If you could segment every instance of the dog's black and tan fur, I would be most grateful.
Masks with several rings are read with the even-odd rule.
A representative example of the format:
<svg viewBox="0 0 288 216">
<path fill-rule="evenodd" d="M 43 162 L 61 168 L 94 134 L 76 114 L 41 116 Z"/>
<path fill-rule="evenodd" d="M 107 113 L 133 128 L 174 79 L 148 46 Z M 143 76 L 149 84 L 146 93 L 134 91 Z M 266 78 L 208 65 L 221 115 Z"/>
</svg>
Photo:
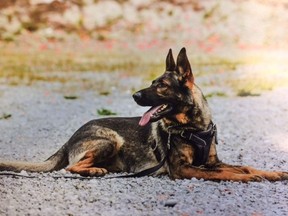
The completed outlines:
<svg viewBox="0 0 288 216">
<path fill-rule="evenodd" d="M 0 171 L 19 171 L 24 170 L 34 172 L 48 172 L 64 168 L 73 173 L 77 173 L 83 176 L 102 176 L 109 172 L 125 172 L 134 173 L 155 166 L 167 155 L 167 159 L 164 165 L 153 175 L 167 174 L 173 179 L 195 178 L 209 180 L 228 180 L 245 182 L 266 179 L 271 181 L 288 180 L 288 173 L 257 170 L 246 166 L 233 166 L 222 163 L 217 156 L 215 134 L 212 140 L 208 158 L 205 164 L 201 166 L 194 166 L 193 162 L 197 156 L 193 144 L 180 136 L 181 131 L 188 130 L 197 132 L 207 130 L 212 121 L 210 110 L 201 91 L 195 84 L 190 64 L 187 57 L 185 47 L 180 52 L 175 63 L 170 49 L 166 61 L 166 70 L 164 74 L 152 82 L 151 86 L 137 92 L 132 96 L 140 106 L 153 106 L 142 117 L 122 118 L 109 118 L 93 120 L 82 126 L 68 141 L 64 146 L 48 159 L 42 163 L 14 162 L 0 161 Z M 166 144 L 170 143 L 170 149 Z"/>
</svg>

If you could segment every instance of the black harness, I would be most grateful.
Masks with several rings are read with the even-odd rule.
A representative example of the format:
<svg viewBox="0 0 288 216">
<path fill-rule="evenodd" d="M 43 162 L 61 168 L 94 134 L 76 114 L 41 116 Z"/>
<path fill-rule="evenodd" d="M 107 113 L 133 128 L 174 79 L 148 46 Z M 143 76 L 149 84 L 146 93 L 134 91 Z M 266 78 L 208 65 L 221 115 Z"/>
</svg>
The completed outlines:
<svg viewBox="0 0 288 216">
<path fill-rule="evenodd" d="M 210 148 L 214 137 L 215 137 L 215 143 L 218 144 L 217 135 L 217 129 L 216 125 L 212 122 L 211 122 L 207 130 L 205 131 L 196 132 L 187 130 L 183 130 L 180 135 L 183 139 L 188 141 L 188 144 L 193 146 L 195 150 L 195 157 L 192 164 L 194 166 L 198 166 L 205 165 L 208 159 L 209 155 Z"/>
</svg>

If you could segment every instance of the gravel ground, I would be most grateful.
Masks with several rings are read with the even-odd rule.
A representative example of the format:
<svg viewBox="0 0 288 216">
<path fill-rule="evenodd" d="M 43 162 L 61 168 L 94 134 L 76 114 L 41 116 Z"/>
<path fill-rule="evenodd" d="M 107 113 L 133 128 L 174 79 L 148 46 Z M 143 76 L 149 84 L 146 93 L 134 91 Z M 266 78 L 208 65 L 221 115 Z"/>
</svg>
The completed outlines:
<svg viewBox="0 0 288 216">
<path fill-rule="evenodd" d="M 288 181 L 271 183 L 266 181 L 259 183 L 251 183 L 215 182 L 192 179 L 172 181 L 165 177 L 154 178 L 150 177 L 123 179 L 109 179 L 97 178 L 90 180 L 68 179 L 55 179 L 51 176 L 70 175 L 62 171 L 46 174 L 35 174 L 38 178 L 13 178 L 9 176 L 0 176 L 0 215 L 148 215 L 282 215 L 288 215 Z M 133 116 L 142 114 L 145 109 L 137 106 L 134 102 L 125 79 L 117 78 L 122 85 L 112 88 L 112 94 L 106 96 L 102 96 L 92 91 L 80 91 L 76 100 L 64 100 L 64 94 L 56 84 L 39 83 L 32 86 L 9 86 L 1 85 L 0 90 L 0 113 L 12 114 L 12 118 L 0 120 L 0 158 L 39 161 L 44 160 L 57 150 L 82 124 L 94 118 L 98 118 L 97 109 L 108 108 L 115 112 L 120 116 Z M 288 88 L 283 88 L 264 93 L 258 97 L 214 97 L 209 100 L 219 131 L 219 138 L 218 155 L 224 161 L 230 163 L 251 165 L 260 169 L 273 170 L 288 170 Z M 141 82 L 135 78 L 137 85 Z"/>
</svg>

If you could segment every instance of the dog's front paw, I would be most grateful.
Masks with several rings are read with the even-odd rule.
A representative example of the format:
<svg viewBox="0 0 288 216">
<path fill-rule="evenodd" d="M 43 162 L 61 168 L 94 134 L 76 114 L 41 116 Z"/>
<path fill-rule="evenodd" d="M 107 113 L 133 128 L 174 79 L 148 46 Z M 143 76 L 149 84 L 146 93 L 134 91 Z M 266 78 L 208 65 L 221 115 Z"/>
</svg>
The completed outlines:
<svg viewBox="0 0 288 216">
<path fill-rule="evenodd" d="M 275 181 L 277 181 L 288 180 L 288 172 L 278 172 L 264 171 L 260 171 L 258 175 L 262 176 L 262 178 L 266 179 L 266 180 L 274 182 Z"/>
<path fill-rule="evenodd" d="M 282 180 L 288 180 L 288 172 L 280 172 L 281 181 Z"/>
<path fill-rule="evenodd" d="M 263 175 L 262 176 L 266 179 L 270 181 L 275 181 L 288 180 L 288 172 L 263 172 Z"/>
</svg>

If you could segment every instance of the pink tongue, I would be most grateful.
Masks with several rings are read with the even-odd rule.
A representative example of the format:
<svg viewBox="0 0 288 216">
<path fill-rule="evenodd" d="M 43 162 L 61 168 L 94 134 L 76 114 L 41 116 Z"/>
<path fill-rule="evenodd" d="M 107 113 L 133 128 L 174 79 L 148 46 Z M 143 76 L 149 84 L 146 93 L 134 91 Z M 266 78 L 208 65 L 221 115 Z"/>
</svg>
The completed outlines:
<svg viewBox="0 0 288 216">
<path fill-rule="evenodd" d="M 139 125 L 141 126 L 145 126 L 150 120 L 151 117 L 161 106 L 162 105 L 155 107 L 150 110 L 149 110 L 143 114 L 143 115 L 140 121 L 139 120 Z"/>
</svg>

